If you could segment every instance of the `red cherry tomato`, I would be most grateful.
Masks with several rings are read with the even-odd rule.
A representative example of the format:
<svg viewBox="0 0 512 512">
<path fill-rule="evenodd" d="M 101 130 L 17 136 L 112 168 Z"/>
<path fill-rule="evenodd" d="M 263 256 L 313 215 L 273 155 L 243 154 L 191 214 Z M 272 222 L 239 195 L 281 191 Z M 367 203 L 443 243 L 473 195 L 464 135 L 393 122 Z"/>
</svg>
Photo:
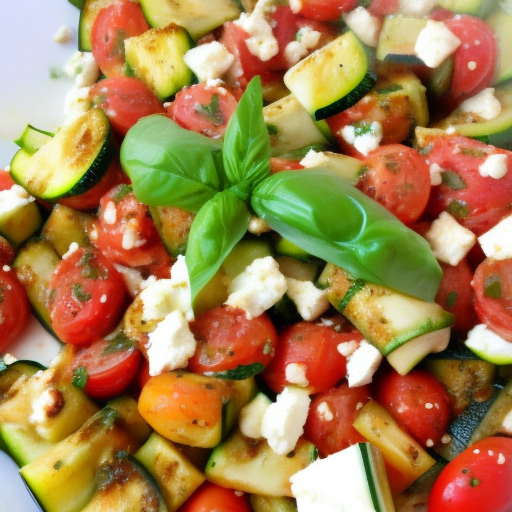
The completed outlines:
<svg viewBox="0 0 512 512">
<path fill-rule="evenodd" d="M 130 186 L 124 185 L 117 185 L 101 198 L 95 234 L 92 241 L 112 262 L 131 267 L 142 267 L 141 270 L 150 271 L 158 270 L 165 273 L 160 277 L 169 277 L 169 272 L 172 262 L 166 250 L 150 215 L 148 207 L 137 200 Z"/>
<path fill-rule="evenodd" d="M 7 264 L 0 262 L 0 353 L 4 351 L 21 333 L 29 320 L 30 312 L 30 304 L 25 289 L 18 279 L 14 270 L 10 268 Z"/>
<path fill-rule="evenodd" d="M 218 138 L 223 136 L 228 122 L 236 108 L 238 103 L 233 94 L 226 88 L 212 85 L 202 82 L 183 89 L 176 94 L 175 99 L 172 103 L 170 109 L 170 116 L 176 123 L 185 128 L 207 136 L 213 138 Z"/>
<path fill-rule="evenodd" d="M 210 482 L 206 482 L 201 485 L 183 505 L 179 508 L 179 512 L 251 512 L 251 508 L 246 494 L 238 493 L 234 490 L 225 488 Z"/>
<path fill-rule="evenodd" d="M 512 259 L 495 260 L 491 258 L 487 258 L 478 266 L 475 272 L 473 282 L 473 287 L 475 294 L 475 309 L 481 321 L 485 323 L 493 331 L 508 341 L 512 341 Z"/>
<path fill-rule="evenodd" d="M 428 447 L 439 445 L 451 418 L 451 404 L 449 395 L 443 385 L 431 374 L 425 370 L 415 369 L 405 375 L 401 375 L 390 369 L 381 373 L 374 381 L 371 388 L 373 396 L 381 405 L 387 409 L 402 428 L 421 444 Z"/>
<path fill-rule="evenodd" d="M 84 391 L 90 396 L 97 399 L 106 399 L 118 395 L 124 391 L 134 378 L 137 372 L 141 358 L 141 354 L 137 347 L 121 335 L 109 340 L 103 338 L 94 342 L 89 346 L 78 351 L 73 362 L 75 372 L 82 367 L 86 374 L 86 380 Z"/>
<path fill-rule="evenodd" d="M 162 104 L 149 88 L 141 81 L 136 78 L 130 77 L 111 77 L 100 81 L 91 87 L 89 94 L 90 100 L 96 105 L 104 110 L 114 131 L 121 136 L 124 136 L 127 132 L 140 118 L 154 114 L 166 114 Z"/>
<path fill-rule="evenodd" d="M 127 290 L 123 278 L 108 259 L 99 252 L 91 249 L 80 248 L 61 260 L 50 279 L 50 312 L 53 330 L 63 342 L 79 345 L 87 345 L 108 334 L 116 327 L 122 316 L 124 309 Z"/>
<path fill-rule="evenodd" d="M 430 173 L 428 167 L 422 157 L 413 149 L 400 144 L 389 144 L 378 148 L 368 154 L 364 160 L 365 166 L 365 171 L 357 185 L 360 190 L 380 203 L 405 224 L 409 225 L 416 221 L 423 212 L 428 202 L 431 187 L 430 182 Z"/>
<path fill-rule="evenodd" d="M 311 403 L 307 420 L 304 427 L 305 437 L 317 447 L 319 454 L 323 457 L 342 450 L 358 442 L 364 442 L 365 438 L 352 426 L 358 411 L 370 398 L 370 391 L 368 386 L 362 386 L 350 388 L 346 382 L 338 386 L 316 396 Z"/>
<path fill-rule="evenodd" d="M 463 225 L 472 231 L 478 236 L 494 226 L 504 215 L 508 213 L 512 202 L 512 153 L 481 142 L 476 140 L 457 135 L 449 136 L 434 136 L 427 139 L 428 149 L 424 157 L 429 165 L 436 164 L 441 168 L 442 184 L 437 186 L 433 186 L 426 211 L 433 218 L 437 218 L 442 211 L 447 211 Z M 508 171 L 500 180 L 480 175 L 479 168 L 489 155 L 502 154 L 507 155 L 507 163 Z"/>
<path fill-rule="evenodd" d="M 98 11 L 91 29 L 91 43 L 93 55 L 103 74 L 108 77 L 125 75 L 126 71 L 124 44 L 125 39 L 139 35 L 148 30 L 149 26 L 139 4 L 129 0 L 117 0 Z"/>
<path fill-rule="evenodd" d="M 471 283 L 474 274 L 465 258 L 458 265 L 454 266 L 441 262 L 440 265 L 443 271 L 443 275 L 438 292 L 435 299 L 445 310 L 455 315 L 455 323 L 451 328 L 457 332 L 464 333 L 468 331 L 478 323 L 478 319 L 473 306 L 473 295 Z"/>
<path fill-rule="evenodd" d="M 358 4 L 358 0 L 301 0 L 300 5 L 299 13 L 308 18 L 325 21 L 334 21 L 339 20 L 344 12 L 352 11 Z"/>
<path fill-rule="evenodd" d="M 510 483 L 512 479 L 512 439 L 504 437 L 489 437 L 475 443 L 454 458 L 442 471 L 433 486 L 428 503 L 428 512 L 509 512 L 512 508 L 512 494 L 510 490 Z"/>
<path fill-rule="evenodd" d="M 399 4 L 399 0 L 372 0 L 368 8 L 369 12 L 375 16 L 384 17 L 388 15 L 395 14 L 398 10 Z"/>
<path fill-rule="evenodd" d="M 358 331 L 342 332 L 337 332 L 333 327 L 323 324 L 300 322 L 286 328 L 280 333 L 275 355 L 261 376 L 264 381 L 273 391 L 280 393 L 285 386 L 290 384 L 287 378 L 287 367 L 294 362 L 298 369 L 304 368 L 308 389 L 313 393 L 324 392 L 336 385 L 346 374 L 346 359 L 338 350 L 338 345 L 354 340 L 361 340 L 362 336 Z"/>
<path fill-rule="evenodd" d="M 189 360 L 188 369 L 196 373 L 222 372 L 228 370 L 233 370 L 242 365 L 249 365 L 258 363 L 266 367 L 272 358 L 277 340 L 277 333 L 272 323 L 266 314 L 247 320 L 244 310 L 236 308 L 220 306 L 205 312 L 189 325 L 198 343 L 195 354 Z"/>
<path fill-rule="evenodd" d="M 11 188 L 15 183 L 12 179 L 8 171 L 4 169 L 0 170 L 0 191 L 7 190 L 11 189 Z"/>
</svg>

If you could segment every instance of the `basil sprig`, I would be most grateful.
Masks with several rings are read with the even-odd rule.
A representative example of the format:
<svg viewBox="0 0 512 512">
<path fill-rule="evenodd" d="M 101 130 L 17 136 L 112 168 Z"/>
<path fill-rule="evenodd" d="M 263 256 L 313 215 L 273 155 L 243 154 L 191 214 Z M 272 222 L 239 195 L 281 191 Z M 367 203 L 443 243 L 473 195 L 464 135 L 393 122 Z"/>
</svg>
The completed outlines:
<svg viewBox="0 0 512 512">
<path fill-rule="evenodd" d="M 325 170 L 287 171 L 270 176 L 269 161 L 271 152 L 269 136 L 264 120 L 260 78 L 256 77 L 248 86 L 228 124 L 223 140 L 214 140 L 182 128 L 165 116 L 157 115 L 143 118 L 128 132 L 121 146 L 121 164 L 131 180 L 135 195 L 142 202 L 151 206 L 175 206 L 196 213 L 189 235 L 186 254 L 186 262 L 190 278 L 193 300 L 220 267 L 226 256 L 247 231 L 250 216 L 255 213 L 268 222 L 272 229 L 313 255 L 340 266 L 357 278 L 363 278 L 429 301 L 433 300 L 438 288 L 442 272 L 426 241 L 399 221 L 383 207 L 340 178 Z"/>
</svg>

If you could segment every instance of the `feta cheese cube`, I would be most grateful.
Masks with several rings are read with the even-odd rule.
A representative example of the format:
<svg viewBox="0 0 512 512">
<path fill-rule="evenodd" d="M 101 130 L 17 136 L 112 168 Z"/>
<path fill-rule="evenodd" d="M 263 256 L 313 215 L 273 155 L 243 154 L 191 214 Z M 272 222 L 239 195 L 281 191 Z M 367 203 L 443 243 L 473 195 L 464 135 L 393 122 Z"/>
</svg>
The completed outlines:
<svg viewBox="0 0 512 512">
<path fill-rule="evenodd" d="M 345 14 L 344 14 L 343 18 L 348 27 L 352 30 L 361 41 L 368 46 L 376 48 L 377 46 L 382 25 L 382 22 L 380 18 L 371 14 L 366 8 L 359 6 Z"/>
<path fill-rule="evenodd" d="M 312 149 L 310 149 L 306 155 L 302 159 L 299 164 L 306 168 L 312 168 L 320 166 L 329 163 L 330 159 L 326 156 L 324 152 L 318 152 Z"/>
<path fill-rule="evenodd" d="M 285 455 L 294 449 L 298 440 L 303 433 L 303 428 L 307 418 L 310 402 L 309 392 L 305 389 L 287 385 L 277 397 L 276 402 L 270 404 L 264 414 L 261 429 L 263 437 L 267 439 L 269 445 L 276 454 Z"/>
<path fill-rule="evenodd" d="M 461 42 L 450 30 L 443 22 L 431 20 L 428 20 L 426 25 L 419 34 L 415 46 L 415 51 L 417 56 L 430 68 L 436 68 L 460 46 Z"/>
<path fill-rule="evenodd" d="M 512 258 L 512 215 L 509 215 L 496 224 L 495 226 L 477 238 L 483 251 L 487 257 L 498 259 Z"/>
<path fill-rule="evenodd" d="M 307 378 L 307 365 L 299 363 L 289 363 L 285 369 L 285 378 L 288 383 L 300 386 L 306 387 L 309 385 L 309 381 Z"/>
<path fill-rule="evenodd" d="M 228 51 L 224 45 L 217 41 L 212 42 L 199 45 L 187 51 L 184 57 L 185 64 L 189 67 L 201 82 L 205 81 L 218 79 L 223 76 L 226 71 L 230 68 L 234 61 L 234 56 Z"/>
<path fill-rule="evenodd" d="M 449 264 L 455 266 L 463 259 L 476 242 L 476 236 L 469 230 L 458 223 L 451 215 L 446 212 L 442 212 L 436 220 L 432 224 L 425 236 L 436 258 L 441 261 Z"/>
<path fill-rule="evenodd" d="M 302 281 L 291 278 L 286 278 L 287 290 L 287 294 L 295 304 L 300 315 L 305 321 L 311 321 L 317 318 L 328 309 L 330 304 L 325 291 L 318 288 L 310 281 Z"/>
<path fill-rule="evenodd" d="M 30 196 L 26 190 L 18 184 L 14 184 L 10 189 L 0 191 L 0 215 L 12 212 L 34 201 L 34 197 Z"/>
<path fill-rule="evenodd" d="M 508 158 L 506 154 L 496 153 L 498 154 L 492 154 L 487 156 L 483 163 L 479 167 L 479 174 L 484 177 L 490 177 L 495 179 L 499 179 L 503 177 L 507 174 L 508 170 Z"/>
<path fill-rule="evenodd" d="M 405 15 L 417 17 L 421 17 L 426 15 L 438 4 L 438 0 L 399 0 L 399 4 L 398 9 L 400 13 Z"/>
<path fill-rule="evenodd" d="M 502 107 L 500 101 L 494 96 L 495 88 L 486 88 L 472 97 L 467 99 L 460 104 L 459 108 L 462 112 L 475 114 L 487 120 L 493 119 L 500 114 Z"/>
<path fill-rule="evenodd" d="M 288 43 L 285 48 L 284 53 L 286 59 L 289 67 L 293 66 L 309 53 L 318 43 L 321 37 L 321 33 L 312 29 L 311 27 L 306 26 L 299 29 L 296 40 Z"/>
<path fill-rule="evenodd" d="M 347 358 L 347 379 L 349 387 L 356 387 L 368 384 L 372 382 L 373 376 L 377 370 L 383 358 L 383 357 L 379 350 L 364 339 L 359 345 L 359 347 Z"/>
<path fill-rule="evenodd" d="M 151 376 L 158 375 L 162 373 L 187 366 L 188 360 L 195 352 L 197 343 L 189 328 L 189 325 L 182 311 L 175 310 L 167 315 L 163 320 L 158 323 L 156 329 L 148 335 L 147 353 L 149 364 L 149 372 Z"/>
<path fill-rule="evenodd" d="M 367 129 L 361 130 L 352 125 L 344 126 L 341 131 L 341 135 L 345 140 L 347 142 L 355 147 L 355 149 L 365 156 L 369 154 L 373 150 L 378 148 L 383 136 L 383 131 L 382 126 L 378 121 L 374 121 Z"/>
<path fill-rule="evenodd" d="M 270 256 L 265 257 L 256 259 L 240 274 L 233 279 L 228 288 L 229 294 L 225 304 L 243 309 L 246 313 L 247 318 L 253 318 L 260 315 L 280 300 L 287 291 L 286 277 L 280 272 L 278 264 L 274 258 Z"/>
</svg>

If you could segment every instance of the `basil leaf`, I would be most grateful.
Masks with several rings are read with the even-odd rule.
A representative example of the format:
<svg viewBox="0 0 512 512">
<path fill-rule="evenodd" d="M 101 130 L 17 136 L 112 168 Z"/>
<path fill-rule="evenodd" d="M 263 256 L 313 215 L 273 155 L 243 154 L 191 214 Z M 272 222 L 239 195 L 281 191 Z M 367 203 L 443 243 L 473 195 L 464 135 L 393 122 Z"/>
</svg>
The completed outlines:
<svg viewBox="0 0 512 512">
<path fill-rule="evenodd" d="M 268 176 L 270 171 L 269 162 L 271 151 L 269 134 L 263 116 L 263 106 L 261 82 L 259 77 L 255 77 L 250 82 L 228 124 L 224 137 L 223 161 L 227 181 L 233 187 L 232 191 L 243 200 L 247 200 L 251 189 Z"/>
<path fill-rule="evenodd" d="M 222 142 L 182 128 L 169 118 L 161 115 L 153 115 L 141 119 L 129 130 L 121 146 L 121 165 L 132 181 L 134 191 L 138 200 L 150 206 L 174 206 L 195 213 L 223 187 L 222 178 Z"/>
<path fill-rule="evenodd" d="M 286 238 L 311 254 L 339 266 L 357 278 L 365 279 L 429 301 L 434 299 L 440 282 L 442 271 L 428 244 L 420 235 L 409 229 L 383 207 L 352 186 L 342 178 L 323 170 L 301 170 L 275 174 L 266 179 L 253 192 L 251 204 L 255 212 L 269 223 L 270 227 Z"/>
<path fill-rule="evenodd" d="M 189 235 L 187 249 L 185 257 L 191 285 L 191 291 L 193 304 L 198 294 L 219 269 L 226 257 L 239 240 L 243 237 L 247 230 L 250 218 L 250 213 L 246 204 L 230 191 L 226 190 L 217 194 L 200 209 L 193 221 Z"/>
</svg>

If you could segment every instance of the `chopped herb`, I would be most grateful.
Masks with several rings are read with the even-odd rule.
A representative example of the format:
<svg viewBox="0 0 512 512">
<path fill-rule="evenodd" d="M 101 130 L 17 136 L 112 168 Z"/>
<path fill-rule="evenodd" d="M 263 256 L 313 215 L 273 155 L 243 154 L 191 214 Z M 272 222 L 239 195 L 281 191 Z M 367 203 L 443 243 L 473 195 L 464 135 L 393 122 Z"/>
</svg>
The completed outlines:
<svg viewBox="0 0 512 512">
<path fill-rule="evenodd" d="M 65 74 L 62 69 L 61 69 L 57 67 L 51 67 L 49 71 L 50 80 L 51 79 L 59 79 L 66 75 Z"/>
<path fill-rule="evenodd" d="M 487 154 L 485 151 L 473 148 L 461 148 L 460 150 L 460 154 L 470 156 L 478 157 L 478 158 L 487 156 Z"/>
<path fill-rule="evenodd" d="M 489 298 L 498 300 L 502 297 L 501 281 L 498 275 L 490 275 L 485 279 L 484 284 L 484 295 Z"/>
<path fill-rule="evenodd" d="M 114 195 L 113 200 L 116 204 L 120 202 L 127 195 L 132 192 L 133 189 L 131 185 L 125 184 L 123 184 L 120 188 L 118 192 Z"/>
<path fill-rule="evenodd" d="M 77 367 L 73 375 L 72 384 L 76 387 L 80 389 L 84 389 L 85 386 L 88 378 L 88 374 L 87 371 L 84 366 L 80 365 L 82 366 Z"/>
<path fill-rule="evenodd" d="M 92 296 L 91 293 L 85 291 L 82 286 L 78 283 L 73 284 L 73 294 L 78 301 L 82 302 L 86 302 L 91 299 Z"/>
<path fill-rule="evenodd" d="M 453 308 L 456 302 L 458 297 L 458 293 L 454 291 L 450 291 L 452 292 L 449 292 L 446 298 L 446 306 L 448 309 Z"/>
<path fill-rule="evenodd" d="M 279 132 L 279 130 L 277 126 L 272 124 L 268 124 L 266 125 L 268 134 L 272 136 L 273 135 L 277 135 Z"/>
<path fill-rule="evenodd" d="M 465 181 L 461 178 L 459 174 L 453 171 L 444 171 L 440 173 L 441 175 L 442 183 L 449 188 L 453 190 L 459 190 L 466 189 L 467 185 Z"/>
<path fill-rule="evenodd" d="M 115 335 L 117 336 L 107 340 L 108 344 L 101 354 L 104 356 L 128 350 L 137 346 L 136 342 L 126 336 L 126 334 L 121 332 Z"/>
<path fill-rule="evenodd" d="M 358 123 L 354 123 L 353 125 L 354 129 L 354 133 L 356 137 L 361 136 L 368 133 L 373 133 L 373 131 L 371 125 L 366 122 L 362 122 Z"/>
<path fill-rule="evenodd" d="M 377 89 L 375 92 L 378 94 L 388 94 L 402 90 L 403 90 L 403 86 L 402 86 L 398 84 L 393 84 L 389 86 L 381 89 Z"/>
<path fill-rule="evenodd" d="M 470 213 L 468 204 L 464 201 L 458 200 L 454 200 L 449 204 L 446 211 L 455 217 L 460 218 L 465 218 L 469 217 Z"/>
<path fill-rule="evenodd" d="M 219 107 L 219 98 L 217 94 L 212 94 L 210 105 L 203 105 L 197 102 L 194 106 L 194 110 L 200 115 L 204 117 L 214 124 L 215 126 L 219 126 L 225 123 L 224 117 Z"/>
<path fill-rule="evenodd" d="M 470 482 L 470 486 L 473 487 L 477 487 L 482 482 L 479 479 L 475 478 L 471 478 Z"/>
</svg>

